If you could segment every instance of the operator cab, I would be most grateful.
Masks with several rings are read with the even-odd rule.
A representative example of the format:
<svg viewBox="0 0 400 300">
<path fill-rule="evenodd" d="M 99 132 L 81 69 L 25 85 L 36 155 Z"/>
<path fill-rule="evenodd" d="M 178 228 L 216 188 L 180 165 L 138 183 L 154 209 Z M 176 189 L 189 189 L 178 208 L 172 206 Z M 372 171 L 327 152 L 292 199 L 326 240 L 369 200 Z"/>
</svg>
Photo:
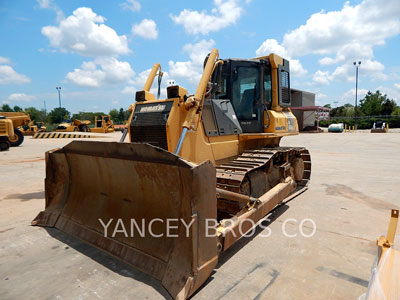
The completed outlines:
<svg viewBox="0 0 400 300">
<path fill-rule="evenodd" d="M 264 126 L 263 121 L 264 115 L 264 111 L 271 109 L 272 99 L 271 71 L 269 61 L 265 60 L 247 60 L 230 59 L 222 61 L 225 62 L 217 68 L 213 75 L 213 79 L 217 86 L 214 92 L 213 98 L 218 99 L 230 99 L 241 127 L 243 133 L 249 133 L 264 132 Z"/>
<path fill-rule="evenodd" d="M 239 124 L 237 130 L 240 133 L 260 133 L 265 131 L 264 116 L 266 111 L 271 110 L 272 102 L 272 88 L 271 67 L 268 59 L 256 59 L 252 60 L 234 59 L 227 59 L 222 61 L 224 63 L 217 66 L 212 76 L 212 85 L 211 92 L 205 104 L 211 102 L 212 107 L 218 106 L 216 102 L 219 100 L 229 101 L 235 114 L 233 117 L 228 116 L 233 123 L 236 118 Z M 279 67 L 277 81 L 278 79 L 279 104 L 282 106 L 290 106 L 289 62 L 284 59 L 284 65 Z M 218 116 L 216 121 L 218 124 Z"/>
</svg>

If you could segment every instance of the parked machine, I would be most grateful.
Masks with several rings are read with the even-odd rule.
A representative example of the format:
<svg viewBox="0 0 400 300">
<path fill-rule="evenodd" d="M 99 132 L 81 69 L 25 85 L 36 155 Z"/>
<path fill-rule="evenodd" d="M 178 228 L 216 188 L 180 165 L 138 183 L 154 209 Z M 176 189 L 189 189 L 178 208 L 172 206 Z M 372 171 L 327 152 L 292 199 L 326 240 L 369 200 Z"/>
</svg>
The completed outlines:
<svg viewBox="0 0 400 300">
<path fill-rule="evenodd" d="M 371 130 L 371 133 L 387 133 L 389 128 L 388 127 L 387 123 L 382 120 L 376 120 L 378 121 L 374 122 L 373 127 Z"/>
<path fill-rule="evenodd" d="M 95 123 L 95 127 L 90 129 L 91 132 L 99 133 L 103 133 L 114 132 L 115 130 L 113 122 L 110 115 L 103 115 L 101 116 L 97 117 L 96 115 L 94 125 Z"/>
<path fill-rule="evenodd" d="M 9 149 L 11 145 L 9 139 L 13 137 L 14 135 L 14 129 L 12 121 L 4 116 L 0 116 L 0 151 L 4 151 Z"/>
<path fill-rule="evenodd" d="M 154 65 L 142 91 L 136 92 L 136 102 L 129 107 L 131 112 L 127 134 L 130 143 L 74 141 L 62 148 L 49 151 L 46 155 L 46 209 L 35 218 L 31 224 L 58 228 L 91 244 L 134 266 L 159 280 L 175 299 L 185 299 L 194 293 L 208 278 L 217 264 L 218 257 L 282 201 L 305 190 L 311 176 L 311 161 L 309 151 L 302 147 L 279 147 L 281 137 L 299 134 L 297 120 L 291 111 L 289 62 L 275 54 L 251 59 L 219 59 L 218 50 L 213 49 L 206 59 L 202 76 L 194 95 L 190 95 L 185 88 L 175 85 L 167 88 L 167 99 L 157 100 L 150 90 L 154 77 L 162 74 L 160 64 Z M 132 228 L 132 221 L 146 231 L 127 235 L 120 231 L 115 234 L 117 227 Z M 173 219 L 173 236 L 168 235 L 168 225 Z"/>
<path fill-rule="evenodd" d="M 89 132 L 90 130 L 88 126 L 88 125 L 92 124 L 90 120 L 81 120 L 73 119 L 71 120 L 66 120 L 59 124 L 56 129 L 55 131 L 58 132 Z"/>
<path fill-rule="evenodd" d="M 29 124 L 29 122 L 31 122 L 29 115 L 21 112 L 0 112 L 0 116 L 4 117 L 12 122 L 13 126 L 13 135 L 8 137 L 9 142 L 12 147 L 18 146 L 22 144 L 24 137 L 23 133 L 17 128 Z"/>
<path fill-rule="evenodd" d="M 29 136 L 33 135 L 38 132 L 46 132 L 47 130 L 47 129 L 43 122 L 34 122 L 32 121 L 25 125 L 18 128 L 23 134 L 25 136 Z"/>
</svg>

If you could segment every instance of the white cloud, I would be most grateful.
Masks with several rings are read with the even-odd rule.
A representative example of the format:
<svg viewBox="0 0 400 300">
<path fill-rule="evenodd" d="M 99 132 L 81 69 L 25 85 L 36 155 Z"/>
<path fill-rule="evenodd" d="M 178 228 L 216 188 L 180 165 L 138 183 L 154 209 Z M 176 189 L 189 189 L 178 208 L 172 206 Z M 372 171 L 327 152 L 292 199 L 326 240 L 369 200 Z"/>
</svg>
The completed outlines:
<svg viewBox="0 0 400 300">
<path fill-rule="evenodd" d="M 259 56 L 267 55 L 271 53 L 274 53 L 290 61 L 290 69 L 292 76 L 297 77 L 301 77 L 307 74 L 307 70 L 304 69 L 304 68 L 298 59 L 291 59 L 288 53 L 285 48 L 278 43 L 277 40 L 273 39 L 266 39 L 262 44 L 256 51 L 256 55 Z"/>
<path fill-rule="evenodd" d="M 135 74 L 128 62 L 124 62 L 111 57 L 112 58 L 99 58 L 94 61 L 87 62 L 83 62 L 80 68 L 76 68 L 73 72 L 69 72 L 66 76 L 68 80 L 76 84 L 81 86 L 92 87 L 98 87 L 104 84 L 124 83 L 128 83 L 132 81 L 132 78 Z"/>
<path fill-rule="evenodd" d="M 152 69 L 148 69 L 141 72 L 134 78 L 133 83 L 134 81 L 134 86 L 128 86 L 123 89 L 121 93 L 128 94 L 134 94 L 137 90 L 142 90 L 145 83 L 151 70 Z M 163 73 L 161 85 L 161 97 L 166 97 L 166 89 L 168 85 L 169 80 L 170 82 L 169 72 L 163 71 L 162 70 Z M 157 97 L 158 88 L 157 79 L 157 75 L 154 80 L 151 88 L 150 91 L 152 93 Z"/>
<path fill-rule="evenodd" d="M 42 28 L 42 32 L 49 40 L 52 46 L 59 49 L 63 52 L 72 52 L 83 56 L 94 57 L 93 61 L 84 61 L 81 66 L 66 74 L 66 79 L 75 84 L 88 87 L 99 87 L 106 84 L 129 84 L 135 74 L 128 62 L 117 60 L 118 56 L 130 53 L 127 42 L 127 37 L 124 35 L 119 36 L 114 29 L 105 25 L 105 18 L 94 13 L 91 8 L 81 7 L 74 11 L 72 15 L 65 19 L 59 22 L 58 26 L 46 26 Z"/>
<path fill-rule="evenodd" d="M 141 7 L 141 5 L 139 1 L 133 0 L 127 0 L 127 1 L 120 4 L 121 7 L 125 10 L 130 10 L 134 12 L 140 11 Z"/>
<path fill-rule="evenodd" d="M 215 7 L 212 9 L 210 14 L 205 11 L 200 12 L 195 10 L 185 9 L 177 16 L 171 16 L 172 20 L 177 24 L 183 25 L 183 26 L 187 34 L 207 34 L 211 32 L 215 32 L 231 25 L 235 24 L 244 10 L 239 5 L 239 0 L 214 0 Z"/>
<path fill-rule="evenodd" d="M 64 15 L 63 13 L 54 2 L 53 0 L 37 0 L 38 5 L 39 3 L 39 8 L 42 9 L 49 9 L 55 11 L 57 15 L 57 21 L 61 21 L 64 17 Z"/>
<path fill-rule="evenodd" d="M 3 84 L 20 84 L 27 83 L 31 82 L 31 79 L 27 76 L 23 74 L 17 73 L 11 66 L 7 65 L 0 65 L 0 85 Z"/>
<path fill-rule="evenodd" d="M 81 69 L 77 68 L 72 72 L 67 73 L 66 78 L 72 82 L 80 86 L 93 87 L 97 87 L 101 86 L 106 76 L 105 72 L 101 70 L 97 69 L 97 65 L 93 62 L 82 62 Z"/>
<path fill-rule="evenodd" d="M 43 9 L 49 9 L 51 4 L 52 4 L 52 1 L 50 0 L 37 0 L 38 3 L 40 8 Z"/>
<path fill-rule="evenodd" d="M 273 39 L 266 39 L 262 44 L 256 51 L 256 55 L 258 56 L 267 55 L 271 53 L 274 53 L 285 58 L 289 56 L 285 48 L 278 43 L 277 40 Z"/>
<path fill-rule="evenodd" d="M 397 0 L 364 0 L 359 5 L 351 6 L 347 1 L 341 11 L 326 12 L 322 11 L 313 15 L 307 20 L 306 24 L 284 35 L 283 46 L 288 49 L 290 54 L 305 55 L 312 53 L 321 54 L 329 54 L 341 50 L 351 45 L 362 48 L 367 52 L 371 52 L 366 48 L 376 45 L 383 45 L 386 38 L 394 36 L 400 33 L 400 7 Z"/>
<path fill-rule="evenodd" d="M 400 89 L 400 83 L 395 83 L 394 86 L 395 88 Z"/>
<path fill-rule="evenodd" d="M 326 94 L 319 92 L 317 94 L 316 92 L 316 97 L 318 100 L 325 99 L 328 97 Z"/>
<path fill-rule="evenodd" d="M 11 64 L 11 60 L 10 59 L 6 57 L 1 57 L 0 55 L 0 64 Z"/>
<path fill-rule="evenodd" d="M 141 72 L 135 77 L 134 81 L 135 85 L 138 90 L 142 90 L 143 87 L 147 79 L 149 74 L 150 74 L 151 69 L 148 69 Z"/>
<path fill-rule="evenodd" d="M 313 79 L 316 83 L 324 85 L 328 85 L 330 81 L 332 76 L 330 75 L 329 71 L 323 71 L 319 70 L 313 75 Z"/>
<path fill-rule="evenodd" d="M 350 103 L 354 105 L 355 101 L 355 95 L 356 91 L 355 88 L 354 88 L 345 92 L 342 97 L 342 101 L 341 102 L 345 101 Z M 368 90 L 366 89 L 359 89 L 361 88 L 357 89 L 357 93 L 358 105 L 359 105 L 361 99 L 363 99 L 368 92 Z"/>
<path fill-rule="evenodd" d="M 214 40 L 210 39 L 211 40 L 202 40 L 195 44 L 188 44 L 183 47 L 184 52 L 189 53 L 190 60 L 186 61 L 180 62 L 169 61 L 169 75 L 174 78 L 179 78 L 187 80 L 192 83 L 197 83 L 200 79 L 202 73 L 203 63 L 206 56 L 211 50 L 215 44 Z"/>
<path fill-rule="evenodd" d="M 115 30 L 103 24 L 105 22 L 105 18 L 94 13 L 91 8 L 82 7 L 75 10 L 72 15 L 60 22 L 58 26 L 46 26 L 42 28 L 42 34 L 48 38 L 52 46 L 58 48 L 64 52 L 70 51 L 81 55 L 93 57 L 126 54 L 130 52 L 125 35 L 118 36 Z"/>
<path fill-rule="evenodd" d="M 313 81 L 317 84 L 328 85 L 332 81 L 339 81 L 354 82 L 356 69 L 353 63 L 348 63 L 337 66 L 333 72 L 317 70 L 313 76 Z M 388 76 L 383 73 L 384 67 L 380 62 L 373 60 L 365 60 L 359 67 L 359 76 L 368 76 L 373 79 L 380 80 L 386 80 Z"/>
<path fill-rule="evenodd" d="M 399 89 L 394 89 L 390 87 L 380 85 L 375 89 L 374 90 L 374 91 L 379 90 L 382 94 L 386 94 L 389 99 L 391 99 L 395 100 L 398 105 L 400 104 L 400 93 Z"/>
<path fill-rule="evenodd" d="M 141 23 L 133 25 L 132 28 L 132 33 L 141 37 L 145 39 L 157 39 L 158 35 L 157 27 L 156 23 L 153 20 L 149 19 L 142 19 Z"/>
<path fill-rule="evenodd" d="M 136 91 L 135 87 L 131 86 L 127 86 L 120 92 L 123 94 L 129 94 L 133 95 L 137 92 Z"/>
<path fill-rule="evenodd" d="M 339 49 L 336 53 L 336 57 L 334 58 L 329 57 L 325 57 L 319 60 L 320 65 L 328 65 L 340 63 L 346 61 L 357 61 L 361 59 L 365 60 L 374 58 L 372 47 L 365 45 L 361 45 L 357 43 L 354 43 L 345 45 Z"/>
<path fill-rule="evenodd" d="M 9 101 L 21 101 L 28 102 L 35 99 L 37 97 L 30 95 L 29 95 L 22 93 L 12 93 L 8 98 Z"/>
<path fill-rule="evenodd" d="M 294 56 L 299 57 L 312 54 L 325 55 L 319 60 L 320 66 L 333 65 L 338 65 L 329 76 L 321 77 L 321 73 L 314 75 L 315 79 L 324 81 L 339 80 L 351 81 L 354 76 L 354 67 L 351 62 L 361 60 L 362 64 L 360 72 L 360 76 L 368 76 L 374 79 L 384 80 L 387 76 L 383 73 L 384 65 L 374 59 L 373 47 L 385 44 L 385 40 L 400 34 L 400 6 L 397 0 L 364 0 L 359 4 L 352 6 L 347 1 L 341 10 L 328 12 L 322 11 L 311 15 L 305 24 L 285 34 L 281 44 L 274 47 L 284 49 L 288 57 Z M 317 70 L 323 72 L 326 76 L 326 71 Z"/>
</svg>

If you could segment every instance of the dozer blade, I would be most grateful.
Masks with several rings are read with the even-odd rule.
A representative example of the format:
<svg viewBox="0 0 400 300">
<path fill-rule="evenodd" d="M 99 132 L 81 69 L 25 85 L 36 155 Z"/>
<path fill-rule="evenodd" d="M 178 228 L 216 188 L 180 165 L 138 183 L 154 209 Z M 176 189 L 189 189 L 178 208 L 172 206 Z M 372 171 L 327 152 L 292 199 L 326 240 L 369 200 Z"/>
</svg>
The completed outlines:
<svg viewBox="0 0 400 300">
<path fill-rule="evenodd" d="M 159 280 L 169 293 L 176 299 L 185 299 L 198 289 L 210 275 L 217 262 L 217 237 L 213 235 L 206 236 L 206 219 L 216 219 L 216 170 L 209 161 L 198 165 L 192 164 L 162 149 L 146 144 L 103 142 L 74 141 L 63 148 L 59 148 L 46 153 L 46 170 L 45 189 L 46 207 L 31 224 L 57 228 L 115 256 Z"/>
</svg>

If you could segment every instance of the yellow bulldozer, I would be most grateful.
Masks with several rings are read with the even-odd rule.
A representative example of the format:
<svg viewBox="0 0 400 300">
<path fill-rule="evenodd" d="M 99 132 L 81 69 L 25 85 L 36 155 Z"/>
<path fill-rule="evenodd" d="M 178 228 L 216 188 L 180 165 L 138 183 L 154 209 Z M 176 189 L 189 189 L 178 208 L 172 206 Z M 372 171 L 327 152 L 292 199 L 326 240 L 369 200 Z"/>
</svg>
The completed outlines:
<svg viewBox="0 0 400 300">
<path fill-rule="evenodd" d="M 65 120 L 57 126 L 56 130 L 54 131 L 59 132 L 89 132 L 90 130 L 88 126 L 92 122 L 89 120 L 83 120 L 74 119 L 70 120 Z"/>
<path fill-rule="evenodd" d="M 11 145 L 9 139 L 13 137 L 14 135 L 14 129 L 12 121 L 4 116 L 0 116 L 0 151 L 4 151 L 9 149 Z"/>
<path fill-rule="evenodd" d="M 46 132 L 47 130 L 47 129 L 43 122 L 37 122 L 31 121 L 26 125 L 24 125 L 18 128 L 23 134 L 25 136 L 31 136 L 38 132 Z"/>
<path fill-rule="evenodd" d="M 110 115 L 103 115 L 101 116 L 95 116 L 95 123 L 94 121 L 95 126 L 94 128 L 90 128 L 91 133 L 92 132 L 99 133 L 105 133 L 114 132 L 115 130 L 113 122 Z"/>
<path fill-rule="evenodd" d="M 298 134 L 297 121 L 291 110 L 289 62 L 275 54 L 251 59 L 220 59 L 216 48 L 206 57 L 203 73 L 194 95 L 190 95 L 185 88 L 176 85 L 167 87 L 167 99 L 158 99 L 149 91 L 155 76 L 162 75 L 160 64 L 154 64 L 142 91 L 136 92 L 136 102 L 130 106 L 129 126 L 120 142 L 97 142 L 75 141 L 60 149 L 56 149 L 46 152 L 45 209 L 32 221 L 33 225 L 55 227 L 115 256 L 159 280 L 174 299 L 185 299 L 194 293 L 207 279 L 217 265 L 218 257 L 259 222 L 280 203 L 305 190 L 311 176 L 311 161 L 309 151 L 302 147 L 279 147 L 281 137 Z M 129 143 L 122 142 L 125 136 L 129 136 Z"/>
<path fill-rule="evenodd" d="M 19 127 L 28 125 L 31 121 L 30 117 L 29 115 L 22 112 L 0 112 L 0 117 L 4 117 L 12 122 L 13 126 L 13 135 L 8 137 L 8 140 L 11 146 L 14 147 L 21 145 L 24 140 L 24 136 L 22 132 L 18 129 Z"/>
</svg>

